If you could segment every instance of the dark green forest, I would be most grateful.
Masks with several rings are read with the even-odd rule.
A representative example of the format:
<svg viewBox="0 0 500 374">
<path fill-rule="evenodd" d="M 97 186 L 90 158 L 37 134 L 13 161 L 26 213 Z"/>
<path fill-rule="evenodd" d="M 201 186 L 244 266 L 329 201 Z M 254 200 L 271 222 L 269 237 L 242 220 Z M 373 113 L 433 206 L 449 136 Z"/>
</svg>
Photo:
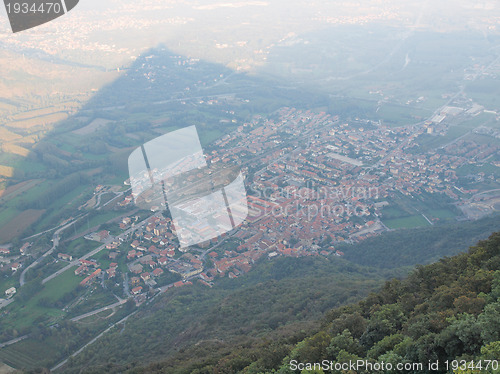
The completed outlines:
<svg viewBox="0 0 500 374">
<path fill-rule="evenodd" d="M 295 343 L 319 326 L 317 321 L 331 308 L 358 300 L 380 287 L 385 280 L 398 273 L 393 271 L 380 271 L 356 265 L 335 257 L 329 258 L 282 258 L 272 262 L 265 259 L 246 275 L 237 279 L 221 279 L 215 287 L 209 288 L 195 281 L 192 286 L 171 290 L 152 304 L 141 308 L 135 317 L 128 321 L 125 327 L 120 326 L 104 336 L 70 361 L 64 372 L 118 373 L 169 357 L 173 358 L 173 362 L 180 360 L 189 365 L 196 365 L 200 357 L 221 357 L 237 346 L 252 347 L 259 346 L 262 342 L 283 336 Z"/>
<path fill-rule="evenodd" d="M 327 359 L 336 362 L 347 362 L 360 359 L 371 362 L 410 363 L 424 363 L 424 369 L 411 371 L 365 371 L 361 370 L 356 373 L 408 373 L 447 372 L 444 363 L 448 360 L 451 368 L 451 360 L 474 362 L 476 368 L 456 369 L 455 373 L 494 373 L 499 371 L 492 366 L 486 369 L 487 360 L 499 360 L 500 353 L 500 233 L 495 233 L 488 240 L 482 241 L 469 249 L 468 253 L 442 259 L 430 265 L 418 266 L 405 280 L 388 280 L 379 292 L 371 294 L 359 302 L 328 311 L 321 321 L 321 325 L 314 333 L 302 338 L 303 331 L 284 337 L 264 340 L 252 347 L 243 344 L 222 350 L 216 344 L 206 348 L 194 347 L 177 355 L 177 359 L 149 365 L 139 370 L 135 369 L 128 371 L 135 373 L 244 373 L 249 374 L 266 373 L 294 374 L 321 373 L 354 373 L 353 371 L 291 370 L 289 364 L 291 360 L 314 363 Z M 440 361 L 440 371 L 426 371 L 426 364 Z M 477 370 L 480 362 L 483 370 Z M 198 359 L 188 359 L 192 355 Z"/>
<path fill-rule="evenodd" d="M 233 280 L 223 279 L 212 289 L 195 282 L 193 286 L 172 290 L 140 310 L 125 326 L 119 325 L 69 362 L 64 371 L 70 373 L 237 373 L 299 373 L 287 369 L 289 360 L 316 362 L 321 359 L 339 360 L 357 357 L 375 361 L 386 360 L 412 362 L 461 358 L 478 358 L 488 355 L 498 338 L 493 331 L 500 331 L 495 324 L 500 318 L 497 299 L 500 294 L 500 235 L 497 234 L 471 248 L 468 253 L 442 259 L 431 265 L 418 266 L 408 274 L 409 267 L 387 270 L 381 260 L 368 267 L 338 258 L 282 258 L 272 261 L 264 260 L 243 277 Z M 413 243 L 414 230 L 399 231 L 402 242 L 393 242 L 391 234 L 381 235 L 382 241 L 373 243 L 371 256 L 392 258 L 395 263 L 414 266 L 422 258 L 429 258 L 429 248 L 436 250 L 434 254 L 459 253 L 465 249 L 456 231 L 444 225 L 441 231 L 436 226 L 423 244 Z M 485 237 L 485 222 L 463 225 L 464 235 Z M 367 244 L 362 243 L 349 247 L 352 252 L 362 253 Z M 407 260 L 419 245 L 427 256 L 413 255 L 413 261 Z M 385 254 L 391 247 L 393 252 Z M 489 217 L 495 223 L 496 217 Z"/>
</svg>

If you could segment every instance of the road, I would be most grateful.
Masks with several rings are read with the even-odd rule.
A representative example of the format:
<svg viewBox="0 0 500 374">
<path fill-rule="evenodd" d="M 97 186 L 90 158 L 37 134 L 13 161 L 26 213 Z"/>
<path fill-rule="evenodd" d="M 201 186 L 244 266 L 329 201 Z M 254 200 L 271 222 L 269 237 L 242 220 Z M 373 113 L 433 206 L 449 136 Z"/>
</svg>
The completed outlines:
<svg viewBox="0 0 500 374">
<path fill-rule="evenodd" d="M 75 266 L 79 266 L 80 262 L 80 260 L 85 260 L 93 256 L 105 248 L 106 244 L 106 243 L 102 245 L 83 256 L 76 260 L 71 261 L 68 265 L 63 268 L 59 270 L 42 280 L 42 284 L 44 284 L 47 282 L 63 273 L 70 268 Z"/>
<path fill-rule="evenodd" d="M 7 306 L 13 302 L 14 300 L 15 299 L 11 297 L 10 299 L 1 299 L 0 304 L 0 309 L 1 309 Z"/>
<path fill-rule="evenodd" d="M 92 344 L 99 339 L 106 333 L 111 330 L 115 326 L 125 322 L 129 318 L 138 312 L 138 310 L 135 310 L 125 317 L 119 321 L 111 325 L 105 330 L 98 335 L 67 358 L 49 370 L 55 371 L 65 365 L 69 358 L 74 357 L 81 353 L 85 348 Z M 98 313 L 107 310 L 117 307 L 127 302 L 127 299 L 123 299 L 115 303 L 107 306 L 79 316 L 73 318 L 72 321 L 76 321 Z M 159 292 L 148 301 L 148 304 L 159 295 L 165 292 L 174 286 L 174 283 L 172 283 L 158 288 Z M 189 280 L 197 277 L 197 275 L 188 278 L 185 280 Z"/>
<path fill-rule="evenodd" d="M 473 200 L 472 199 L 477 197 L 478 196 L 485 194 L 487 194 L 491 192 L 495 192 L 500 191 L 500 189 L 493 189 L 485 191 L 484 191 L 476 194 L 472 196 L 473 197 L 469 200 Z"/>
<path fill-rule="evenodd" d="M 136 310 L 119 321 L 111 325 L 105 330 L 90 341 L 78 350 L 75 352 L 69 357 L 50 369 L 52 371 L 50 372 L 57 370 L 66 364 L 66 363 L 70 357 L 74 357 L 81 353 L 86 347 L 92 344 L 100 338 L 106 333 L 110 330 L 117 325 L 122 323 L 132 316 L 136 313 L 137 313 L 137 310 Z"/>
<path fill-rule="evenodd" d="M 88 317 L 99 313 L 110 309 L 113 309 L 122 305 L 127 302 L 127 299 L 123 299 L 115 303 L 95 310 L 70 319 L 71 321 L 75 322 Z"/>
<path fill-rule="evenodd" d="M 52 274 L 44 279 L 43 278 L 42 284 L 43 284 L 65 272 L 67 270 L 75 266 L 79 266 L 81 260 L 85 260 L 93 256 L 98 253 L 105 248 L 108 243 L 106 242 L 97 248 L 77 259 L 70 262 L 68 265 Z M 119 239 L 124 237 L 141 227 L 147 222 L 150 217 L 149 217 L 142 221 L 138 224 L 130 228 L 115 238 Z"/>
<path fill-rule="evenodd" d="M 0 349 L 10 345 L 14 344 L 27 338 L 30 335 L 24 335 L 20 337 L 19 337 L 3 343 L 0 343 Z"/>
<path fill-rule="evenodd" d="M 37 266 L 43 259 L 52 254 L 59 245 L 60 233 L 88 214 L 79 216 L 64 225 L 56 230 L 52 238 L 53 244 L 52 248 L 50 249 L 26 268 L 22 271 L 20 278 L 20 286 L 22 287 L 25 283 L 25 276 L 28 270 Z M 72 262 L 64 268 L 59 270 L 42 281 L 43 284 L 61 274 L 70 268 L 79 264 L 79 259 Z M 106 245 L 103 245 L 80 258 L 85 259 L 94 255 L 103 249 Z M 116 193 L 117 195 L 102 206 L 105 206 L 114 200 L 131 190 L 131 187 L 128 190 Z M 29 239 L 54 230 L 55 228 L 50 229 L 26 238 L 23 240 Z M 0 303 L 0 309 L 9 304 L 9 303 Z M 119 236 L 122 236 L 131 231 L 131 228 Z M 100 205 L 100 194 L 98 197 L 99 203 L 96 205 Z M 141 226 L 135 226 L 134 230 Z"/>
<path fill-rule="evenodd" d="M 106 193 L 110 193 L 110 191 L 108 191 L 104 193 L 98 195 L 98 199 L 96 205 L 97 210 L 99 210 L 122 196 L 132 190 L 132 187 L 124 191 L 113 192 L 111 192 L 117 195 L 105 203 L 101 206 L 100 205 L 101 200 L 101 196 Z"/>
<path fill-rule="evenodd" d="M 28 270 L 35 267 L 45 258 L 53 253 L 59 244 L 60 237 L 60 233 L 84 216 L 78 218 L 71 221 L 54 232 L 53 239 L 53 247 L 46 252 L 40 257 L 22 271 L 19 282 L 21 287 L 25 284 L 25 276 Z"/>
</svg>

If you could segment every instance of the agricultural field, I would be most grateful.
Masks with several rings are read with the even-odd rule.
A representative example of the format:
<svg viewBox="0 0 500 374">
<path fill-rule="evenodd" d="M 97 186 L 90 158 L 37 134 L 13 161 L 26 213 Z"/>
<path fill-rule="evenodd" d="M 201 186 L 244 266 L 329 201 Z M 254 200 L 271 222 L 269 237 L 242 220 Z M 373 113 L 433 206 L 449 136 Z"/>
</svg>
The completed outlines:
<svg viewBox="0 0 500 374">
<path fill-rule="evenodd" d="M 6 223 L 0 227 L 0 241 L 9 241 L 23 233 L 26 229 L 36 222 L 43 214 L 45 210 L 28 209 L 21 212 Z"/>
<path fill-rule="evenodd" d="M 0 349 L 0 360 L 10 366 L 19 369 L 33 369 L 39 367 L 40 363 L 45 361 L 47 357 L 52 357 L 57 353 L 55 348 L 29 339 L 27 339 L 14 345 Z"/>
<path fill-rule="evenodd" d="M 0 166 L 0 176 L 9 178 L 14 176 L 14 168 L 9 166 L 1 165 Z"/>
<path fill-rule="evenodd" d="M 457 175 L 460 176 L 465 176 L 473 174 L 477 174 L 481 172 L 488 174 L 492 174 L 496 176 L 498 179 L 500 176 L 500 167 L 490 164 L 485 164 L 483 165 L 466 165 L 461 167 L 457 169 Z"/>
<path fill-rule="evenodd" d="M 5 128 L 6 127 L 0 127 L 0 140 L 3 142 L 8 142 L 20 139 L 22 136 Z"/>
<path fill-rule="evenodd" d="M 429 219 L 433 219 L 444 220 L 453 219 L 459 215 L 459 212 L 453 209 L 449 208 L 450 209 L 433 209 L 427 210 L 426 209 L 425 214 Z"/>
<path fill-rule="evenodd" d="M 2 150 L 3 152 L 12 153 L 23 157 L 27 157 L 29 155 L 30 151 L 27 149 L 15 144 L 9 143 L 2 145 Z"/>
<path fill-rule="evenodd" d="M 7 314 L 4 318 L 3 322 L 12 328 L 17 329 L 22 329 L 32 326 L 39 321 L 45 321 L 45 323 L 52 324 L 64 317 L 65 313 L 60 309 L 53 307 L 48 307 L 44 305 L 52 305 L 66 294 L 73 291 L 81 283 L 81 278 L 74 275 L 75 268 L 71 268 L 60 275 L 44 284 L 34 295 L 24 302 L 17 297 L 14 302 L 5 308 Z M 46 320 L 47 316 L 50 319 Z"/>
<path fill-rule="evenodd" d="M 482 113 L 474 117 L 461 122 L 452 123 L 444 136 L 437 136 L 426 134 L 421 135 L 418 139 L 419 146 L 422 152 L 442 147 L 466 135 L 468 140 L 479 138 L 479 142 L 490 141 L 492 140 L 484 136 L 472 134 L 473 130 L 481 126 L 496 127 L 499 123 L 495 120 L 495 116 L 489 113 Z"/>
<path fill-rule="evenodd" d="M 9 128 L 24 130 L 35 128 L 44 127 L 55 124 L 58 122 L 68 118 L 68 113 L 64 112 L 60 112 L 58 113 L 54 113 L 17 121 L 9 122 L 4 125 Z"/>
<path fill-rule="evenodd" d="M 392 229 L 411 228 L 423 227 L 431 225 L 424 217 L 420 215 L 415 215 L 413 216 L 394 219 L 383 220 L 383 222 L 388 228 Z"/>
<path fill-rule="evenodd" d="M 477 80 L 469 84 L 467 88 L 467 94 L 480 104 L 491 110 L 500 110 L 500 81 L 497 77 L 496 79 L 483 79 Z"/>
<path fill-rule="evenodd" d="M 414 124 L 423 120 L 429 117 L 433 113 L 428 110 L 405 106 L 400 106 L 392 104 L 383 104 L 380 108 L 377 113 L 380 117 L 381 121 L 386 125 L 392 127 L 396 127 Z"/>
<path fill-rule="evenodd" d="M 98 118 L 94 120 L 89 124 L 84 127 L 74 130 L 71 132 L 77 135 L 87 135 L 91 134 L 104 127 L 109 123 L 110 123 L 114 122 L 106 119 Z"/>
<path fill-rule="evenodd" d="M 60 245 L 61 252 L 72 255 L 74 257 L 79 257 L 98 247 L 101 244 L 91 241 L 87 240 L 82 237 L 69 241 L 68 243 L 64 242 Z M 70 227 L 70 232 L 72 232 Z"/>
</svg>

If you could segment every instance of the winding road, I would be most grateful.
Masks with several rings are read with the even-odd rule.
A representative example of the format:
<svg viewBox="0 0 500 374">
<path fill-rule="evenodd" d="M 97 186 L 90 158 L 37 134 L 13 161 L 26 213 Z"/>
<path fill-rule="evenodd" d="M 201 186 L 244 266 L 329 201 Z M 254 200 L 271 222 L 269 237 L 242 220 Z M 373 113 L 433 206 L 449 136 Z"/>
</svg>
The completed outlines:
<svg viewBox="0 0 500 374">
<path fill-rule="evenodd" d="M 53 236 L 53 247 L 46 252 L 27 267 L 25 268 L 21 274 L 19 282 L 21 287 L 25 284 L 25 277 L 28 270 L 33 268 L 37 266 L 42 260 L 53 253 L 59 244 L 60 237 L 60 233 L 84 216 L 78 218 L 71 221 L 65 225 L 56 230 Z"/>
</svg>

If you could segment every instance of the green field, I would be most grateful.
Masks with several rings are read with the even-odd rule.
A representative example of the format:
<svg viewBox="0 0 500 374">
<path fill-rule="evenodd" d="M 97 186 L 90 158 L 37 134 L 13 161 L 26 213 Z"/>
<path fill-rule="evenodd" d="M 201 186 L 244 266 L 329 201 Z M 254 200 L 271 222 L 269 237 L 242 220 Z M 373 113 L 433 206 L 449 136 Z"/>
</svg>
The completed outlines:
<svg viewBox="0 0 500 374">
<path fill-rule="evenodd" d="M 64 312 L 56 308 L 49 308 L 41 306 L 37 303 L 42 299 L 46 299 L 55 302 L 67 293 L 72 291 L 77 287 L 81 280 L 80 278 L 74 275 L 74 268 L 71 268 L 57 277 L 44 284 L 41 290 L 24 303 L 19 300 L 15 300 L 12 304 L 7 307 L 8 314 L 5 318 L 5 323 L 10 327 L 18 329 L 32 326 L 37 323 L 43 321 L 51 323 L 64 316 Z"/>
<path fill-rule="evenodd" d="M 65 242 L 61 243 L 59 247 L 61 252 L 69 254 L 75 257 L 80 257 L 98 247 L 101 244 L 96 242 L 87 240 L 82 237 L 78 238 L 69 242 Z M 71 226 L 68 230 L 70 231 L 70 234 L 73 234 Z"/>
<path fill-rule="evenodd" d="M 73 209 L 77 211 L 78 206 L 84 203 L 90 195 L 91 191 L 91 186 L 87 186 L 83 185 L 76 188 L 72 191 L 66 194 L 59 199 L 55 201 L 51 205 L 52 213 L 45 216 L 40 220 L 36 224 L 35 228 L 35 232 L 41 231 L 48 226 L 58 224 L 59 221 L 55 222 L 54 220 L 59 216 L 61 211 L 65 209 Z"/>
<path fill-rule="evenodd" d="M 417 140 L 421 147 L 421 151 L 425 151 L 437 148 L 445 145 L 468 133 L 478 127 L 483 125 L 493 127 L 492 125 L 496 124 L 494 115 L 487 113 L 482 113 L 474 117 L 459 123 L 450 125 L 450 126 L 447 132 L 444 136 L 437 136 L 425 134 L 421 135 Z M 467 136 L 467 140 L 479 140 L 480 143 L 492 139 L 479 135 L 471 134 Z"/>
<path fill-rule="evenodd" d="M 33 369 L 38 367 L 47 360 L 48 357 L 51 357 L 57 354 L 56 349 L 46 344 L 42 344 L 29 338 L 14 345 L 6 347 L 0 350 L 0 361 L 4 362 L 9 365 L 17 369 Z"/>
<path fill-rule="evenodd" d="M 454 212 L 453 210 L 449 209 L 431 209 L 433 210 L 428 210 L 424 212 L 429 219 L 436 218 L 442 220 L 447 219 L 451 219 L 455 218 L 458 214 L 458 212 Z"/>
<path fill-rule="evenodd" d="M 395 127 L 413 124 L 423 120 L 429 117 L 433 113 L 427 110 L 413 107 L 407 107 L 391 104 L 383 104 L 377 113 L 382 121 L 386 124 L 392 127 Z"/>
<path fill-rule="evenodd" d="M 100 287 L 93 289 L 85 295 L 83 302 L 72 309 L 72 310 L 68 316 L 70 318 L 84 314 L 103 307 L 117 302 L 117 299 L 115 298 L 110 290 L 105 290 Z M 107 315 L 109 315 L 110 311 L 106 311 Z"/>
<path fill-rule="evenodd" d="M 398 205 L 394 204 L 391 204 L 391 205 L 384 207 L 382 213 L 384 218 L 389 219 L 401 217 L 406 216 L 409 214 Z"/>
<path fill-rule="evenodd" d="M 87 220 L 87 218 L 83 218 L 83 221 L 84 225 L 78 229 L 77 230 L 76 234 L 80 234 L 84 232 L 90 228 L 98 226 L 118 217 L 123 214 L 125 213 L 123 212 L 102 212 Z"/>
<path fill-rule="evenodd" d="M 483 172 L 487 175 L 494 174 L 497 178 L 500 177 L 500 168 L 494 165 L 490 164 L 485 164 L 483 165 L 465 165 L 458 168 L 456 172 L 458 176 L 464 176 L 474 174 L 478 174 L 479 172 Z"/>
<path fill-rule="evenodd" d="M 0 222 L 6 222 L 12 219 L 18 214 L 19 214 L 19 211 L 12 207 L 7 206 L 5 209 L 0 210 Z"/>
<path fill-rule="evenodd" d="M 430 225 L 425 218 L 420 215 L 415 215 L 415 216 L 393 219 L 383 220 L 384 224 L 391 229 L 410 228 L 414 228 L 426 226 Z"/>
</svg>

